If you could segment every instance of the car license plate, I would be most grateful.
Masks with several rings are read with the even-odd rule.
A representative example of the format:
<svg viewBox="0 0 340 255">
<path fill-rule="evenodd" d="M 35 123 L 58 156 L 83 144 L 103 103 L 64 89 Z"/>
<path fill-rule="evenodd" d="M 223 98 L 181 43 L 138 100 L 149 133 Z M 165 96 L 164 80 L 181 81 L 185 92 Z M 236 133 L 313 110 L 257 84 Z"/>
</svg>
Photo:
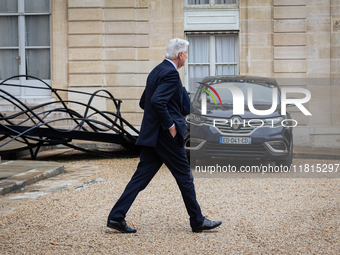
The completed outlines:
<svg viewBox="0 0 340 255">
<path fill-rule="evenodd" d="M 223 144 L 251 144 L 251 138 L 243 137 L 220 137 L 220 143 Z"/>
</svg>

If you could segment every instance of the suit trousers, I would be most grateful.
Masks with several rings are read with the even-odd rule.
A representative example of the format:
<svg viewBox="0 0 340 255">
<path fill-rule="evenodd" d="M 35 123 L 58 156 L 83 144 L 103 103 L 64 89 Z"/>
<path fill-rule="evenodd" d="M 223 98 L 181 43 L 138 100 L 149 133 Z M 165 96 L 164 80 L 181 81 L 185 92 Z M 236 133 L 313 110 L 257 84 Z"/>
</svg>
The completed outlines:
<svg viewBox="0 0 340 255">
<path fill-rule="evenodd" d="M 136 171 L 127 185 L 123 193 L 110 212 L 108 219 L 111 220 L 124 220 L 127 212 L 135 199 L 139 192 L 146 188 L 163 163 L 167 166 L 176 180 L 180 190 L 188 213 L 190 217 L 190 224 L 193 228 L 201 225 L 204 220 L 200 207 L 196 199 L 196 194 L 190 167 L 184 147 L 183 140 L 178 133 L 174 138 L 168 130 L 160 129 L 157 142 L 156 147 L 151 147 L 143 146 L 140 157 L 140 161 Z"/>
</svg>

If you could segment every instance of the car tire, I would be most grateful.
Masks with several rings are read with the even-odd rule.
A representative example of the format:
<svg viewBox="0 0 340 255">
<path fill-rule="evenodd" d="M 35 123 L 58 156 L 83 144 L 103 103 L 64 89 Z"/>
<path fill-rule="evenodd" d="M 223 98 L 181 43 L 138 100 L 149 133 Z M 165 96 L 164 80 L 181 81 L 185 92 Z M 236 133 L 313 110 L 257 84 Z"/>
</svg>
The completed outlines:
<svg viewBox="0 0 340 255">
<path fill-rule="evenodd" d="M 287 160 L 279 161 L 276 162 L 276 166 L 288 167 L 289 168 L 291 167 L 293 158 L 293 137 L 290 144 L 289 154 L 289 158 Z"/>
</svg>

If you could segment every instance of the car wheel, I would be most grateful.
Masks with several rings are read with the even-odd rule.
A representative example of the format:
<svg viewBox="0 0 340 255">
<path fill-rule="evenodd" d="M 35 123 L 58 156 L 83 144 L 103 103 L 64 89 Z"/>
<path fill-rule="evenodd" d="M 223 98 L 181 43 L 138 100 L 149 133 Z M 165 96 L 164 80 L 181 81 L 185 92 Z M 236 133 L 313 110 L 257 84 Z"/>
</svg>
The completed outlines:
<svg viewBox="0 0 340 255">
<path fill-rule="evenodd" d="M 278 166 L 286 167 L 290 168 L 292 164 L 293 154 L 293 137 L 290 144 L 289 153 L 289 158 L 286 160 L 281 161 L 277 161 L 276 164 Z"/>
</svg>

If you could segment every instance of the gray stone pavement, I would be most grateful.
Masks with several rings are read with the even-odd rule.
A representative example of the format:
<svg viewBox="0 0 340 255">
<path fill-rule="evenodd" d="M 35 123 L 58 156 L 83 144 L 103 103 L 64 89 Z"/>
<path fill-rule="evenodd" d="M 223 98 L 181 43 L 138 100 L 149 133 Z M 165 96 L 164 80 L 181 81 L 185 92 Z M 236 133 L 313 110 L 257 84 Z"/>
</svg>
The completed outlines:
<svg viewBox="0 0 340 255">
<path fill-rule="evenodd" d="M 82 180 L 95 174 L 101 170 L 95 166 L 78 165 L 75 163 L 60 163 L 53 161 L 57 156 L 65 155 L 66 158 L 78 152 L 72 149 L 52 149 L 54 150 L 44 151 L 38 154 L 38 160 L 31 160 L 29 155 L 21 157 L 19 160 L 3 160 L 0 163 L 0 215 L 32 200 L 73 186 L 80 186 L 84 185 Z"/>
<path fill-rule="evenodd" d="M 12 210 L 24 204 L 29 202 L 34 199 L 53 193 L 57 192 L 66 188 L 75 187 L 83 188 L 86 184 L 82 180 L 95 174 L 101 170 L 97 167 L 93 166 L 76 165 L 66 164 L 62 166 L 64 171 L 60 174 L 54 176 L 37 182 L 33 184 L 28 185 L 13 192 L 0 196 L 0 216 L 4 213 Z M 54 162 L 45 162 L 47 166 L 57 164 Z M 27 161 L 27 163 L 35 163 L 31 161 Z M 1 172 L 2 165 L 1 163 L 0 168 Z"/>
<path fill-rule="evenodd" d="M 58 163 L 54 162 L 15 160 L 11 160 L 1 163 L 0 164 L 0 195 L 6 194 L 22 188 L 26 186 L 37 182 L 38 181 L 52 177 L 64 172 L 64 168 L 63 164 Z"/>
<path fill-rule="evenodd" d="M 313 147 L 309 147 L 295 146 L 294 149 L 294 158 L 303 159 L 316 159 L 335 160 L 339 160 L 340 158 L 340 148 L 333 148 Z"/>
<path fill-rule="evenodd" d="M 0 215 L 21 205 L 22 204 L 45 195 L 56 192 L 71 186 L 80 185 L 84 185 L 82 180 L 95 174 L 101 170 L 94 166 L 75 165 L 73 164 L 63 164 L 51 161 L 41 161 L 41 159 L 53 159 L 53 156 L 63 154 L 72 153 L 72 149 L 62 149 L 40 152 L 39 157 L 40 161 L 24 160 L 12 160 L 0 162 Z M 301 147 L 295 146 L 294 151 L 294 158 L 303 159 L 317 159 L 340 160 L 340 148 L 319 148 Z"/>
</svg>

